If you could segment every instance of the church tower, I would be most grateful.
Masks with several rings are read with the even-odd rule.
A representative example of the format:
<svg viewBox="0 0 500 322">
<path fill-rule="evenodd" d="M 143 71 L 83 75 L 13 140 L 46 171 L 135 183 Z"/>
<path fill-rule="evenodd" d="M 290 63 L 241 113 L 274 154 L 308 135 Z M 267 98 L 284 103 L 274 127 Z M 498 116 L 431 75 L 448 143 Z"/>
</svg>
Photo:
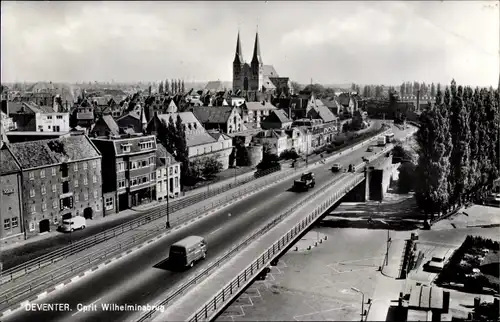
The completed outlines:
<svg viewBox="0 0 500 322">
<path fill-rule="evenodd" d="M 234 61 L 233 62 L 233 92 L 235 92 L 243 88 L 243 80 L 242 70 L 244 62 L 241 45 L 239 32 L 238 32 L 236 48 Z"/>
<path fill-rule="evenodd" d="M 261 57 L 260 48 L 259 37 L 257 31 L 256 35 L 253 54 L 251 64 L 250 90 L 255 91 L 261 91 L 263 84 L 263 62 Z"/>
</svg>

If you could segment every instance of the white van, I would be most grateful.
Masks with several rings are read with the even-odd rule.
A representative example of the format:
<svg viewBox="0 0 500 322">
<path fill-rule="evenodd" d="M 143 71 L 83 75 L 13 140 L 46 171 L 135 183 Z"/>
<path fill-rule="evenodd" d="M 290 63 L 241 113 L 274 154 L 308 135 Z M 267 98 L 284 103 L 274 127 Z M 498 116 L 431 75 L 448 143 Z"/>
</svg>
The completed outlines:
<svg viewBox="0 0 500 322">
<path fill-rule="evenodd" d="M 86 226 L 86 220 L 84 217 L 80 216 L 76 216 L 71 218 L 65 219 L 63 220 L 61 226 L 60 225 L 61 230 L 67 232 L 71 232 L 78 229 L 84 229 Z"/>
<path fill-rule="evenodd" d="M 177 242 L 170 247 L 169 260 L 173 265 L 180 267 L 187 267 L 185 266 L 193 267 L 195 261 L 206 258 L 207 249 L 207 245 L 203 237 L 195 236 L 189 236 Z"/>
</svg>

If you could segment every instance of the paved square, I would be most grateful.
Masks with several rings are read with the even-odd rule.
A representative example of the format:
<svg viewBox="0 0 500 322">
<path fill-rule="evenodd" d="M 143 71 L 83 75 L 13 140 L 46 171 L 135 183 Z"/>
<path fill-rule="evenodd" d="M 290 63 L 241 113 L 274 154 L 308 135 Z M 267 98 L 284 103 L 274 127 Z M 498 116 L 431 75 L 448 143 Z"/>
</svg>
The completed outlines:
<svg viewBox="0 0 500 322">
<path fill-rule="evenodd" d="M 361 310 L 361 295 L 351 289 L 355 288 L 365 293 L 365 302 L 372 296 L 376 285 L 379 265 L 383 262 L 387 231 L 362 229 L 336 229 L 319 227 L 308 233 L 315 237 L 318 232 L 321 237 L 327 235 L 328 239 L 310 250 L 301 249 L 295 252 L 294 247 L 280 259 L 277 266 L 272 268 L 265 281 L 257 281 L 221 314 L 217 321 L 239 321 L 262 320 L 281 321 L 285 320 L 308 321 L 320 320 L 327 321 L 347 320 L 359 321 Z"/>
</svg>

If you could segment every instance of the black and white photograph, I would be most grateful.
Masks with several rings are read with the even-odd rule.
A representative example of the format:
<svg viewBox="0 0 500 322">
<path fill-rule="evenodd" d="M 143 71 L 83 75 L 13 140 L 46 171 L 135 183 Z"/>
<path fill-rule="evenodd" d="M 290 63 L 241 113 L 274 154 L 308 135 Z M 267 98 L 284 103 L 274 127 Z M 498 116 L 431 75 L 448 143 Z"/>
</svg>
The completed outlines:
<svg viewBox="0 0 500 322">
<path fill-rule="evenodd" d="M 158 322 L 329 321 L 500 321 L 500 0 L 354 1 L 0 1 L 0 51 L 0 322 Z"/>
</svg>

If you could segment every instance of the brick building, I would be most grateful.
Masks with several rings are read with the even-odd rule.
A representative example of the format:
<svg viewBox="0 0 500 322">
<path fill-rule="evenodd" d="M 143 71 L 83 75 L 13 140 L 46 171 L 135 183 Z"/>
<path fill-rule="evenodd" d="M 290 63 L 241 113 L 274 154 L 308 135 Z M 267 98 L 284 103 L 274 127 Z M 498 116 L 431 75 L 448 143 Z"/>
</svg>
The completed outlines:
<svg viewBox="0 0 500 322">
<path fill-rule="evenodd" d="M 180 185 L 180 162 L 176 161 L 174 157 L 170 154 L 162 144 L 157 143 L 157 149 L 156 153 L 157 157 L 156 162 L 156 201 L 163 201 L 167 199 L 167 195 L 170 198 L 174 198 L 179 196 L 181 192 Z"/>
<path fill-rule="evenodd" d="M 0 228 L 0 240 L 16 237 L 22 237 L 23 229 L 22 213 L 21 182 L 21 170 L 14 159 L 11 153 L 8 149 L 1 149 L 0 152 L 0 194 L 0 218 L 2 225 Z"/>
<path fill-rule="evenodd" d="M 24 216 L 24 227 L 27 238 L 50 230 L 57 227 L 62 220 L 79 215 L 89 219 L 102 216 L 101 157 L 98 151 L 86 135 L 78 135 L 55 139 L 24 142 L 9 144 L 8 148 L 21 169 L 22 187 L 22 209 Z"/>
<path fill-rule="evenodd" d="M 103 185 L 104 211 L 105 215 L 117 212 L 155 199 L 156 181 L 156 139 L 154 135 L 131 134 L 96 138 L 91 140 L 95 145 L 102 155 L 102 165 L 106 170 L 103 174 Z"/>
</svg>

